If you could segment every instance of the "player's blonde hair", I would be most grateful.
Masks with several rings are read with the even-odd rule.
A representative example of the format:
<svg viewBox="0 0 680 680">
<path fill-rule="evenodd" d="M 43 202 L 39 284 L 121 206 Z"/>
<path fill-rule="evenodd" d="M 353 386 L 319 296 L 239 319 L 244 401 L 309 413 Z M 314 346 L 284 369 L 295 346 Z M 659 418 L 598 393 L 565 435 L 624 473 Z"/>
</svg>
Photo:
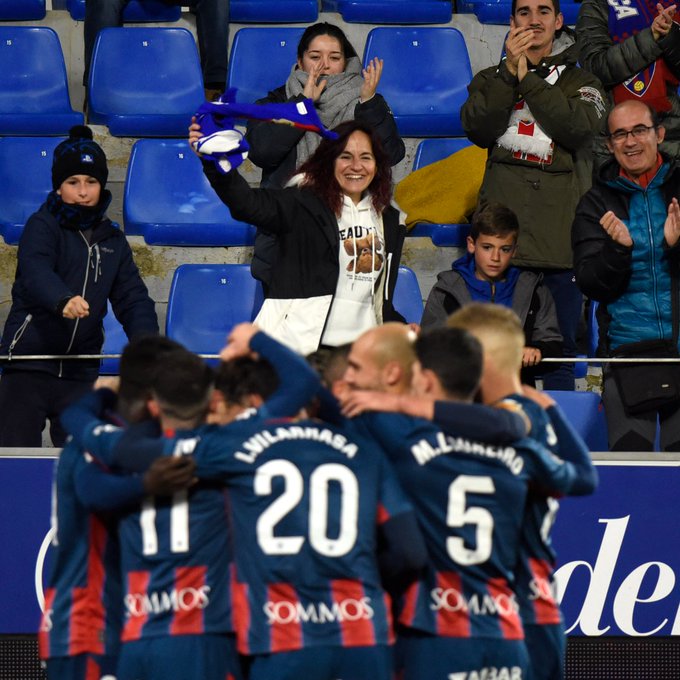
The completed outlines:
<svg viewBox="0 0 680 680">
<path fill-rule="evenodd" d="M 482 345 L 485 357 L 489 358 L 497 369 L 504 371 L 520 371 L 522 364 L 523 350 L 525 343 L 524 333 L 520 320 L 514 311 L 509 308 L 493 303 L 472 303 L 461 308 L 448 317 L 447 326 L 452 327 L 462 328 L 470 332 L 479 340 Z"/>
</svg>

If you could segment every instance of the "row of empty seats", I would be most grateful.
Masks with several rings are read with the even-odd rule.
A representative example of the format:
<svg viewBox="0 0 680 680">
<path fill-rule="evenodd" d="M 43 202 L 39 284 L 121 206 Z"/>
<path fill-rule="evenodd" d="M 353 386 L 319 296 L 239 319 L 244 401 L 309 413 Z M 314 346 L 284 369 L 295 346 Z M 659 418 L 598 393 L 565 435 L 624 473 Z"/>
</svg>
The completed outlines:
<svg viewBox="0 0 680 680">
<path fill-rule="evenodd" d="M 112 135 L 138 137 L 185 136 L 189 119 L 204 99 L 199 53 L 192 34 L 184 28 L 128 27 L 101 30 L 94 49 L 88 87 L 90 122 L 107 126 Z M 369 31 L 363 56 L 365 64 L 377 55 L 387 63 L 379 89 L 392 108 L 401 135 L 415 137 L 453 137 L 463 135 L 459 114 L 472 74 L 465 38 L 458 30 L 446 27 L 378 27 Z M 0 135 L 41 135 L 66 134 L 70 126 L 83 121 L 83 114 L 73 110 L 69 99 L 66 70 L 60 40 L 52 28 L 38 27 L 0 26 Z M 251 103 L 285 81 L 296 58 L 296 48 L 303 28 L 240 28 L 233 40 L 226 86 L 237 88 L 237 100 Z"/>
<path fill-rule="evenodd" d="M 123 218 L 126 235 L 142 236 L 149 245 L 182 246 L 226 246 L 253 245 L 255 232 L 252 226 L 235 220 L 209 184 L 202 170 L 200 161 L 190 150 L 185 140 L 169 139 L 139 139 L 133 146 L 129 160 L 123 198 Z M 0 141 L 0 233 L 7 244 L 16 245 L 27 219 L 41 205 L 51 188 L 51 167 L 54 148 L 62 141 L 63 137 L 2 137 Z M 412 236 L 427 236 L 438 246 L 462 246 L 469 231 L 468 224 L 420 224 L 408 233 Z M 445 157 L 463 145 L 460 139 L 428 139 L 420 142 L 414 161 L 414 170 Z"/>
</svg>

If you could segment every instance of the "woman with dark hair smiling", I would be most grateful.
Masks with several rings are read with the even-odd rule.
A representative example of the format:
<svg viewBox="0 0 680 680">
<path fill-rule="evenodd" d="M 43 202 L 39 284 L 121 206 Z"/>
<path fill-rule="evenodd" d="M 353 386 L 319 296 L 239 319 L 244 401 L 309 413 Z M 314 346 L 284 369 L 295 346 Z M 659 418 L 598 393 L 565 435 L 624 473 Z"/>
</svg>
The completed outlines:
<svg viewBox="0 0 680 680">
<path fill-rule="evenodd" d="M 204 171 L 219 197 L 229 208 L 233 217 L 277 235 L 277 252 L 263 306 L 255 321 L 264 331 L 301 353 L 308 354 L 322 345 L 336 346 L 351 342 L 364 331 L 386 321 L 403 319 L 393 308 L 392 301 L 406 228 L 399 223 L 399 211 L 391 205 L 391 173 L 390 164 L 373 129 L 357 121 L 349 121 L 336 126 L 337 140 L 323 139 L 312 156 L 301 166 L 291 186 L 285 189 L 252 189 L 235 169 L 223 175 L 212 162 L 203 161 Z M 200 125 L 194 123 L 190 128 L 191 148 L 201 137 Z"/>
</svg>

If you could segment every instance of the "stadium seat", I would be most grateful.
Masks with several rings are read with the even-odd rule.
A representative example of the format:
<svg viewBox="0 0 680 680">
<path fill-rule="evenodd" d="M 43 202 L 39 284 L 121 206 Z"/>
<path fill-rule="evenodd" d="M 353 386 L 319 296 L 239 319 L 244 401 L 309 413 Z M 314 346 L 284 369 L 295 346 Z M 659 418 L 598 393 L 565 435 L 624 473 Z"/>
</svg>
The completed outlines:
<svg viewBox="0 0 680 680">
<path fill-rule="evenodd" d="M 228 66 L 227 84 L 228 88 L 236 88 L 236 100 L 240 102 L 251 103 L 267 95 L 269 91 L 283 85 L 297 59 L 297 46 L 305 28 L 275 27 L 247 27 L 237 31 L 233 40 Z"/>
<path fill-rule="evenodd" d="M 230 7 L 230 21 L 234 23 L 315 23 L 318 18 L 318 0 L 231 0 Z"/>
<path fill-rule="evenodd" d="M 249 264 L 185 264 L 177 267 L 172 280 L 168 301 L 166 321 L 166 335 L 199 354 L 217 354 L 224 346 L 229 331 L 238 323 L 250 321 L 255 318 L 263 300 L 261 284 L 251 276 Z"/>
<path fill-rule="evenodd" d="M 0 21 L 26 21 L 41 20 L 46 17 L 46 4 L 45 0 L 0 0 Z"/>
<path fill-rule="evenodd" d="M 203 173 L 200 160 L 193 154 L 184 140 L 141 139 L 137 141 L 133 146 L 127 170 L 123 201 L 123 215 L 126 235 L 142 235 L 147 243 L 153 245 L 192 246 L 219 246 L 250 245 L 254 244 L 255 228 L 232 218 L 228 209 L 217 196 Z"/>
<path fill-rule="evenodd" d="M 322 0 L 322 9 L 326 12 L 336 12 L 340 13 L 344 21 L 351 23 L 386 24 L 414 24 L 447 23 L 452 19 L 452 2 L 448 0 Z"/>
<path fill-rule="evenodd" d="M 481 24 L 493 24 L 508 25 L 511 13 L 511 2 L 504 0 L 465 0 L 459 4 L 459 13 L 474 13 Z M 570 1 L 560 2 L 560 8 L 563 15 L 565 23 L 570 26 L 575 24 L 577 20 L 580 7 L 580 2 Z"/>
<path fill-rule="evenodd" d="M 50 28 L 3 25 L 0 29 L 0 135 L 66 135 L 72 126 L 83 122 L 83 114 L 72 109 L 69 97 L 67 76 L 61 44 L 56 32 Z"/>
<path fill-rule="evenodd" d="M 448 224 L 418 223 L 408 232 L 408 236 L 417 237 L 429 237 L 435 246 L 444 247 L 448 246 L 459 247 L 464 247 L 470 228 L 470 224 Z M 445 158 L 471 144 L 467 137 L 453 138 L 427 139 L 420 142 L 416 150 L 413 166 L 413 171 Z"/>
<path fill-rule="evenodd" d="M 168 4 L 160 0 L 130 0 L 123 10 L 123 23 L 137 23 L 151 22 L 155 23 L 166 22 L 174 22 L 178 21 L 181 15 L 181 6 Z M 85 17 L 85 0 L 67 0 L 67 8 L 72 18 L 77 21 L 83 21 Z"/>
<path fill-rule="evenodd" d="M 545 390 L 546 394 L 552 397 L 562 410 L 569 421 L 584 440 L 591 451 L 608 451 L 607 426 L 600 395 L 596 393 L 587 391 L 569 391 Z"/>
<path fill-rule="evenodd" d="M 113 313 L 110 302 L 109 301 L 106 315 L 103 320 L 104 336 L 105 338 L 101 354 L 121 354 L 123 349 L 128 342 L 128 339 L 122 326 Z M 120 358 L 109 358 L 101 360 L 100 375 L 119 375 Z"/>
<path fill-rule="evenodd" d="M 91 123 L 108 126 L 110 133 L 115 136 L 148 137 L 186 137 L 191 117 L 204 99 L 203 82 L 198 51 L 193 35 L 183 28 L 137 27 L 105 28 L 98 34 L 93 53 L 88 84 L 88 116 Z"/>
<path fill-rule="evenodd" d="M 420 323 L 424 308 L 422 295 L 418 281 L 415 272 L 408 267 L 401 265 L 399 268 L 394 294 L 393 304 L 396 310 L 403 316 L 407 323 Z"/>
<path fill-rule="evenodd" d="M 24 226 L 29 216 L 35 212 L 45 200 L 52 188 L 51 169 L 54 148 L 63 141 L 64 137 L 1 137 L 0 142 L 0 233 L 8 245 L 17 244 Z M 30 176 L 30 181 L 25 180 Z"/>
<path fill-rule="evenodd" d="M 597 311 L 599 304 L 596 300 L 590 300 L 588 305 L 586 325 L 587 331 L 588 353 L 588 357 L 596 357 L 599 341 L 599 326 L 597 318 Z"/>
<path fill-rule="evenodd" d="M 455 137 L 464 135 L 460 119 L 460 109 L 467 97 L 467 86 L 471 80 L 472 74 L 467 48 L 462 33 L 455 28 L 423 27 L 377 27 L 369 32 L 366 42 L 363 61 L 365 66 L 374 57 L 381 57 L 389 67 L 384 71 L 378 88 L 391 107 L 401 136 L 420 137 Z"/>
</svg>

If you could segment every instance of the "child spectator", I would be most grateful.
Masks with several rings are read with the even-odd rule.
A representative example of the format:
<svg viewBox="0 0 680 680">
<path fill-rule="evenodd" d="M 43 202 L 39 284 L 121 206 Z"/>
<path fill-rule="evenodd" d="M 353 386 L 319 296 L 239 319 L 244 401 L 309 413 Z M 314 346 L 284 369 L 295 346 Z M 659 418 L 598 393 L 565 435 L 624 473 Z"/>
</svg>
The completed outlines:
<svg viewBox="0 0 680 680">
<path fill-rule="evenodd" d="M 467 254 L 455 261 L 450 270 L 439 273 L 436 283 L 428 297 L 422 320 L 422 328 L 444 325 L 447 317 L 458 309 L 472 302 L 492 302 L 512 308 L 522 321 L 525 334 L 522 380 L 532 385 L 537 372 L 535 368 L 544 356 L 562 356 L 562 337 L 559 330 L 554 301 L 539 272 L 520 269 L 509 264 L 517 246 L 519 226 L 515 213 L 504 205 L 497 203 L 488 203 L 477 210 L 473 217 L 470 234 L 467 238 Z"/>
<path fill-rule="evenodd" d="M 21 355 L 77 355 L 100 354 L 104 339 L 102 323 L 110 299 L 114 314 L 121 323 L 128 338 L 159 332 L 154 304 L 133 260 L 131 248 L 123 234 L 105 215 L 112 194 L 105 189 L 108 173 L 106 156 L 87 126 L 74 126 L 69 137 L 55 148 L 52 169 L 53 189 L 37 212 L 28 219 L 19 242 L 17 271 L 12 290 L 12 304 L 0 343 L 0 354 L 9 355 L 0 383 L 0 446 L 41 447 L 44 423 L 50 419 L 50 433 L 54 446 L 63 446 L 66 436 L 57 419 L 64 407 L 90 389 L 99 373 L 99 360 L 70 360 L 50 359 L 11 361 Z"/>
</svg>

